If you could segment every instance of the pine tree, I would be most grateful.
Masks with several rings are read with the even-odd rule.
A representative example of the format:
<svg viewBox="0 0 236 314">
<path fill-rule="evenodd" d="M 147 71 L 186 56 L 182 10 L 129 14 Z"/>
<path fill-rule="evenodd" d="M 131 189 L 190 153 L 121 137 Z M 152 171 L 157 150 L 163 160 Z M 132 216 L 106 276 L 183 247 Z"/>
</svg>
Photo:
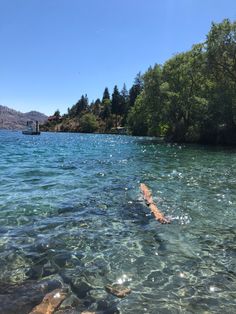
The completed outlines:
<svg viewBox="0 0 236 314">
<path fill-rule="evenodd" d="M 110 100 L 110 96 L 108 88 L 106 87 L 103 94 L 102 102 L 104 102 L 105 98 L 106 99 Z"/>
<path fill-rule="evenodd" d="M 118 115 L 122 114 L 121 113 L 121 96 L 118 89 L 117 85 L 115 85 L 112 96 L 112 114 L 115 114 L 116 118 L 116 127 L 117 129 L 118 121 Z"/>
<path fill-rule="evenodd" d="M 122 115 L 126 115 L 128 110 L 129 96 L 126 86 L 125 82 L 121 91 L 121 105 L 120 114 Z"/>
<path fill-rule="evenodd" d="M 143 79 L 140 71 L 136 76 L 134 82 L 134 83 L 129 92 L 129 105 L 131 108 L 134 104 L 137 97 L 141 92 L 143 88 Z"/>
<path fill-rule="evenodd" d="M 93 103 L 93 105 L 91 109 L 94 115 L 95 114 L 96 116 L 100 116 L 99 115 L 101 111 L 101 102 L 99 98 Z"/>
<path fill-rule="evenodd" d="M 88 98 L 86 94 L 84 95 L 86 96 L 82 95 L 80 99 L 81 100 L 78 100 L 76 104 L 71 107 L 71 109 L 68 108 L 68 115 L 71 117 L 79 116 L 82 112 L 82 111 L 86 111 L 88 108 Z"/>
</svg>

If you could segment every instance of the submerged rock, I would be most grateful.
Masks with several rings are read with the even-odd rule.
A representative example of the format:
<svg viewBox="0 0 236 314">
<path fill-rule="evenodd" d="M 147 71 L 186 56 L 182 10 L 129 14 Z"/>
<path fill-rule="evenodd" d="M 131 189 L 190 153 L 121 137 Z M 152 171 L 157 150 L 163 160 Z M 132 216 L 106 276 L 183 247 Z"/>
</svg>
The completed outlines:
<svg viewBox="0 0 236 314">
<path fill-rule="evenodd" d="M 123 286 L 119 284 L 114 284 L 112 285 L 107 285 L 105 286 L 105 290 L 109 293 L 114 295 L 120 298 L 124 298 L 125 297 L 131 293 L 131 289 Z"/>
<path fill-rule="evenodd" d="M 64 301 L 61 303 L 59 308 L 53 313 L 58 314 L 74 314 L 78 313 L 78 310 L 77 310 L 80 305 L 82 305 L 80 300 L 72 293 L 68 293 L 68 294 Z"/>
<path fill-rule="evenodd" d="M 29 314 L 53 314 L 59 307 L 62 302 L 63 301 L 64 301 L 67 296 L 67 291 L 64 289 L 55 289 L 55 290 L 45 295 L 42 302 L 33 309 Z"/>
<path fill-rule="evenodd" d="M 59 279 L 56 278 L 54 279 L 38 281 L 28 281 L 24 283 L 20 284 L 13 285 L 1 284 L 0 287 L 0 295 L 1 313 L 8 314 L 28 314 L 32 309 L 34 307 L 41 302 L 43 298 L 47 293 L 56 289 L 61 289 L 62 285 Z"/>
<path fill-rule="evenodd" d="M 80 313 L 82 314 L 119 314 L 119 312 L 116 308 L 116 310 L 101 311 L 84 311 Z"/>
</svg>

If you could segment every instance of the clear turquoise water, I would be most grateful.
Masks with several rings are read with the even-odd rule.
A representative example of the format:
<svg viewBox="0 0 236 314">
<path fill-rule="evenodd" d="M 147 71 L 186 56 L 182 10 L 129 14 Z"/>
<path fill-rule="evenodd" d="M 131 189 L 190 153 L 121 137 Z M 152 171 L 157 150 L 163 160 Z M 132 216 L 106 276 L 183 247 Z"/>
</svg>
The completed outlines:
<svg viewBox="0 0 236 314">
<path fill-rule="evenodd" d="M 115 302 L 121 313 L 236 313 L 236 150 L 228 148 L 161 144 L 150 138 L 104 135 L 43 133 L 39 136 L 25 136 L 18 132 L 0 131 L 0 283 L 22 283 L 29 279 L 39 280 L 48 276 L 59 275 L 74 286 L 83 283 L 90 287 L 80 298 L 92 298 L 95 303 L 105 298 L 110 302 Z M 140 182 L 146 183 L 153 191 L 154 199 L 165 214 L 173 218 L 172 225 L 161 225 L 153 219 L 142 200 L 139 189 Z M 107 295 L 103 286 L 113 282 L 123 283 L 132 289 L 132 294 L 121 300 Z"/>
</svg>

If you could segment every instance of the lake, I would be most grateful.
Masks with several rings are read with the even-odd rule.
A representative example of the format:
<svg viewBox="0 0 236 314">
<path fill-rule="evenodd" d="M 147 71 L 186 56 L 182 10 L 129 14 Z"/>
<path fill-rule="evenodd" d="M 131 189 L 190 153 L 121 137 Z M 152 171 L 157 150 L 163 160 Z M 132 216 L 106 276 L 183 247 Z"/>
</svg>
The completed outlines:
<svg viewBox="0 0 236 314">
<path fill-rule="evenodd" d="M 236 305 L 236 149 L 231 148 L 158 143 L 156 139 L 149 138 L 109 135 L 61 133 L 43 133 L 39 136 L 26 136 L 18 132 L 0 131 L 0 138 L 0 268 L 0 291 L 9 291 L 4 300 L 13 296 L 23 302 L 21 292 L 8 287 L 24 287 L 28 282 L 35 283 L 45 279 L 58 280 L 69 287 L 81 301 L 77 311 L 87 308 L 105 313 L 190 313 L 235 313 Z M 143 201 L 139 188 L 141 182 L 148 185 L 158 206 L 173 222 L 168 225 L 162 225 L 156 221 Z M 104 290 L 104 285 L 120 282 L 133 290 L 125 299 L 119 299 Z M 27 313 L 23 306 L 19 310 L 0 301 L 0 313 Z"/>
</svg>

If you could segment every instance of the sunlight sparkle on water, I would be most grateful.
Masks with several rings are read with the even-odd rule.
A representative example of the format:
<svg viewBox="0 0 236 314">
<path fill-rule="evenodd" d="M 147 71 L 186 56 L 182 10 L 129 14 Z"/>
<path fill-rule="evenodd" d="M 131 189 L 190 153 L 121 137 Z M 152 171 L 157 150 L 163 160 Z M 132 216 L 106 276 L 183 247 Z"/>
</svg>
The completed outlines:
<svg viewBox="0 0 236 314">
<path fill-rule="evenodd" d="M 133 280 L 130 278 L 125 274 L 124 274 L 119 278 L 117 279 L 117 283 L 120 284 L 124 284 L 125 282 L 129 282 Z"/>
</svg>

